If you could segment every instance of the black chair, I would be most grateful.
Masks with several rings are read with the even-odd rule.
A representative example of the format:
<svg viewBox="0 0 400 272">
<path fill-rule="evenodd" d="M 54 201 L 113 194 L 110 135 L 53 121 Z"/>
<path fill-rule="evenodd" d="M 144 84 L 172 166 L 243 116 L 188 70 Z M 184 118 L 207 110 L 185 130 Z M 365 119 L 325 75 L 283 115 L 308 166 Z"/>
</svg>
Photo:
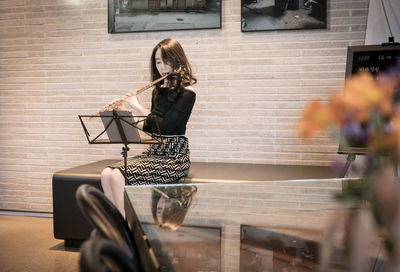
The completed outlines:
<svg viewBox="0 0 400 272">
<path fill-rule="evenodd" d="M 80 257 L 80 272 L 106 272 L 110 271 L 133 272 L 138 272 L 140 271 L 136 265 L 132 261 L 132 257 L 130 252 L 123 249 L 113 241 L 111 240 L 99 237 L 92 237 L 83 243 L 80 249 L 81 254 Z"/>
<path fill-rule="evenodd" d="M 149 272 L 161 271 L 160 266 L 152 248 L 142 228 L 139 220 L 125 192 L 127 217 L 133 229 L 131 229 L 118 210 L 99 189 L 83 183 L 76 191 L 76 198 L 79 208 L 88 221 L 94 228 L 90 236 L 89 240 L 94 240 L 102 238 L 106 238 L 116 243 L 123 251 L 128 252 L 128 257 L 135 266 L 140 268 L 140 271 Z"/>
<path fill-rule="evenodd" d="M 76 192 L 76 197 L 80 210 L 89 222 L 102 237 L 107 238 L 113 241 L 124 250 L 131 253 L 132 260 L 137 266 L 137 251 L 131 230 L 119 211 L 117 209 L 106 197 L 100 190 L 92 186 L 83 183 Z"/>
</svg>

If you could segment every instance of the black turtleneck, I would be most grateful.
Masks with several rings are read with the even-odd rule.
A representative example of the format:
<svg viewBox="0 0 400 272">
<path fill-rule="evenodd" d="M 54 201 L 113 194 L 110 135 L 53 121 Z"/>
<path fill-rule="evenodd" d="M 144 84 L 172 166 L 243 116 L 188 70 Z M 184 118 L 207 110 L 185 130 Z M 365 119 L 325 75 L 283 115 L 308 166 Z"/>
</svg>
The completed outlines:
<svg viewBox="0 0 400 272">
<path fill-rule="evenodd" d="M 144 124 L 143 129 L 150 133 L 158 133 L 156 123 L 156 119 L 162 135 L 184 135 L 186 130 L 186 126 L 190 116 L 196 97 L 195 92 L 189 89 L 183 89 L 179 94 L 175 101 L 171 102 L 168 98 L 168 90 L 165 89 L 155 88 L 152 93 L 152 99 L 151 112 L 148 116 Z"/>
</svg>

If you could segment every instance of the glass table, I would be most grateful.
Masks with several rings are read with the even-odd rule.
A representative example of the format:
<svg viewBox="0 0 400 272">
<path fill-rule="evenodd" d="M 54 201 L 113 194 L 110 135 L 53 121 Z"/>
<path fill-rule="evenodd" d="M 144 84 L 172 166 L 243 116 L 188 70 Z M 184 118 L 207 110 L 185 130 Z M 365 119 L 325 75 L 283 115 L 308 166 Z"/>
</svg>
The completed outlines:
<svg viewBox="0 0 400 272">
<path fill-rule="evenodd" d="M 211 183 L 177 184 L 153 186 L 125 186 L 129 209 L 126 211 L 128 220 L 133 210 L 139 220 L 145 235 L 154 253 L 162 271 L 316 271 L 320 258 L 319 247 L 325 230 L 337 205 L 333 198 L 334 194 L 341 191 L 343 185 L 349 180 L 343 179 L 311 179 L 307 180 L 287 180 L 259 182 Z M 338 249 L 333 260 L 333 271 L 343 271 L 342 252 Z M 372 258 L 371 265 L 376 264 L 377 258 Z"/>
</svg>

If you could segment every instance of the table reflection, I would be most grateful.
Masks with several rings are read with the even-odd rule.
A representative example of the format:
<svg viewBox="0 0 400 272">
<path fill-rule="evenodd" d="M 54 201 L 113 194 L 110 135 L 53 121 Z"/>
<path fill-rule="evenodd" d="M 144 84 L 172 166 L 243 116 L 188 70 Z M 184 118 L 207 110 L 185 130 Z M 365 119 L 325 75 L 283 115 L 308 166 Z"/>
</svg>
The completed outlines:
<svg viewBox="0 0 400 272">
<path fill-rule="evenodd" d="M 325 228 L 337 205 L 333 198 L 334 194 L 342 190 L 342 184 L 347 180 L 341 179 L 323 179 L 319 180 L 298 180 L 269 182 L 176 184 L 157 186 L 127 186 L 126 190 L 129 200 L 139 219 L 161 266 L 164 271 L 315 271 L 318 267 L 318 249 Z M 343 271 L 342 261 L 343 253 L 338 248 L 334 258 L 333 271 Z"/>
<path fill-rule="evenodd" d="M 152 187 L 151 204 L 151 210 L 153 218 L 155 223 L 165 230 L 174 231 L 178 229 L 182 223 L 191 204 L 194 195 L 197 191 L 197 187 L 194 185 L 183 185 L 179 186 L 162 186 Z"/>
</svg>

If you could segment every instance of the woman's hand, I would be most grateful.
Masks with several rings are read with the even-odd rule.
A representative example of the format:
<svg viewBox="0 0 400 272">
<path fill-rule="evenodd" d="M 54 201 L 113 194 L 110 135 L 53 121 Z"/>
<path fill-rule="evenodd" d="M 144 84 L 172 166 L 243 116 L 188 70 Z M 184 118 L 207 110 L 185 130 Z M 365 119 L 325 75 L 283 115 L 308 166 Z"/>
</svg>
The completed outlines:
<svg viewBox="0 0 400 272">
<path fill-rule="evenodd" d="M 113 109 L 120 111 L 127 111 L 126 107 L 125 103 L 126 103 L 134 110 L 137 115 L 147 116 L 150 112 L 149 110 L 142 106 L 137 98 L 136 93 L 136 91 L 133 91 L 126 93 L 124 97 L 121 99 L 112 101 L 115 102 L 119 101 L 118 103 L 113 106 Z"/>
<path fill-rule="evenodd" d="M 141 107 L 142 108 L 144 107 L 142 106 L 137 98 L 135 90 L 130 92 L 126 93 L 122 100 L 123 101 L 129 104 L 132 109 L 136 111 L 140 111 Z"/>
<path fill-rule="evenodd" d="M 116 99 L 111 102 L 111 104 L 113 109 L 119 111 L 126 111 L 126 108 L 123 101 L 120 99 Z"/>
<path fill-rule="evenodd" d="M 170 80 L 169 82 L 168 78 L 165 78 L 162 85 L 161 84 L 160 88 L 170 88 Z"/>
</svg>

